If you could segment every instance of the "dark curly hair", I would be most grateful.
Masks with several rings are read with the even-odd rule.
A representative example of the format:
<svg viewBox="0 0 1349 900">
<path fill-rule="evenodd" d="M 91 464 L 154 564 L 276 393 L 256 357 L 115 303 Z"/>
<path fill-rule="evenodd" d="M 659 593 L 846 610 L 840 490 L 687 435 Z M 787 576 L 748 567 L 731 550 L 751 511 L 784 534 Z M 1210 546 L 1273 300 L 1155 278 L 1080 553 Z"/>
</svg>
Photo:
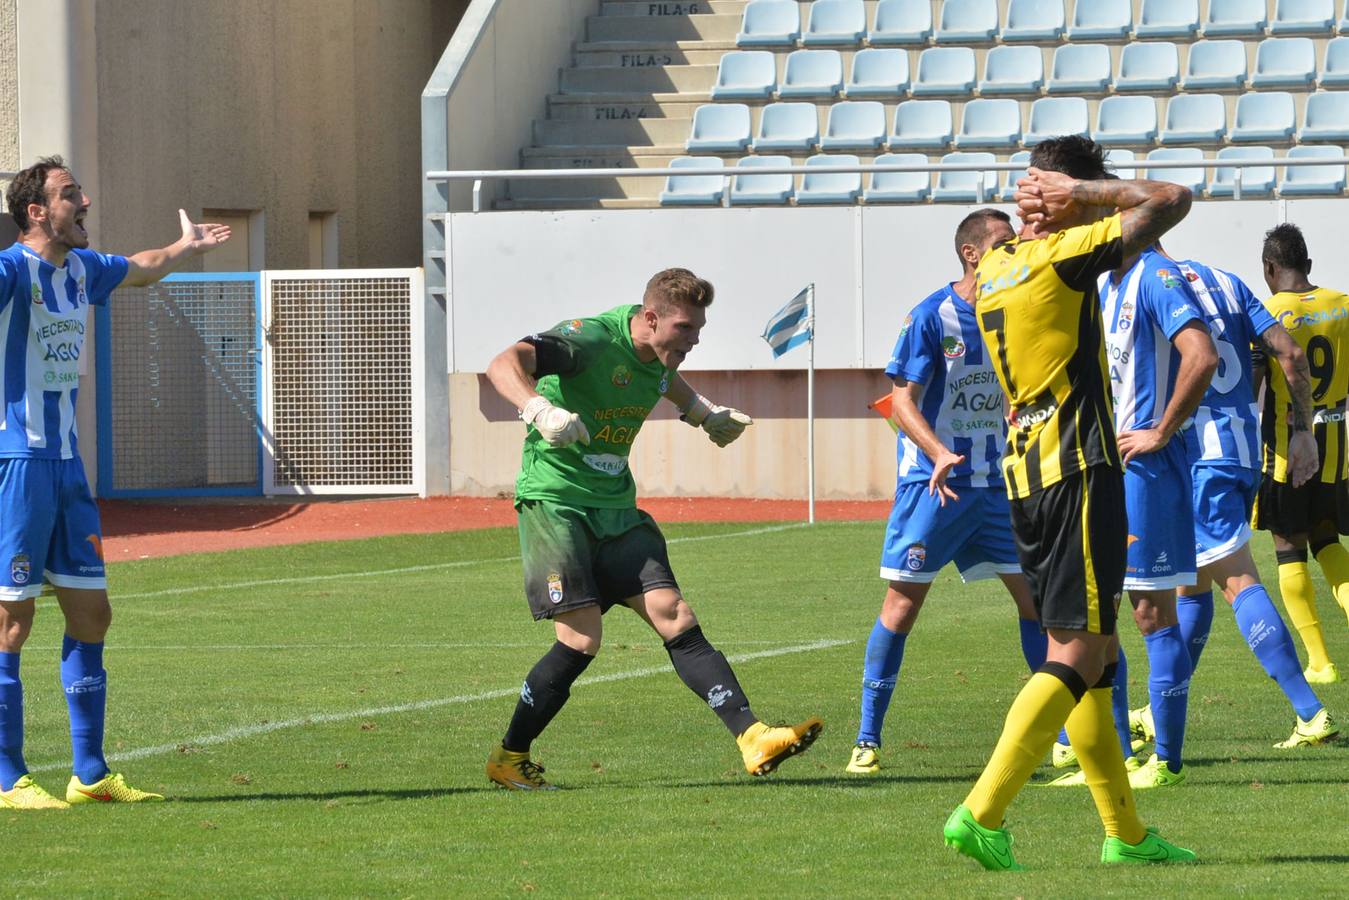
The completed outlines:
<svg viewBox="0 0 1349 900">
<path fill-rule="evenodd" d="M 1048 139 L 1037 144 L 1032 148 L 1029 166 L 1048 171 L 1060 172 L 1078 180 L 1101 180 L 1106 176 L 1107 167 L 1102 146 L 1082 135 L 1066 135 Z"/>
<path fill-rule="evenodd" d="M 47 201 L 46 181 L 51 170 L 64 170 L 68 172 L 69 168 L 61 156 L 54 155 L 39 159 L 35 164 L 17 173 L 7 190 L 5 196 L 7 207 L 21 234 L 26 232 L 30 225 L 27 210 L 30 203 L 46 207 Z"/>
</svg>

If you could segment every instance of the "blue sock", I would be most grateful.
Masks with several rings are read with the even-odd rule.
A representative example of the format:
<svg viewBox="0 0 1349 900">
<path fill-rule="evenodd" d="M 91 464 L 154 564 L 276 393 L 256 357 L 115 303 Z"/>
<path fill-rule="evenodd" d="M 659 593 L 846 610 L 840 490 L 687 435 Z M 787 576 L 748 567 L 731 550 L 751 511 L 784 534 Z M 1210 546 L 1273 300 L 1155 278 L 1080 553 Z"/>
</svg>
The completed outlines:
<svg viewBox="0 0 1349 900">
<path fill-rule="evenodd" d="M 18 779 L 29 772 L 23 757 L 23 690 L 19 675 L 20 665 L 20 653 L 0 652 L 0 790 L 11 790 Z"/>
<path fill-rule="evenodd" d="M 1156 753 L 1159 759 L 1165 761 L 1172 772 L 1180 771 L 1182 764 L 1182 754 L 1191 667 L 1189 652 L 1182 638 L 1179 627 L 1172 625 L 1144 637 L 1150 666 L 1149 681 L 1149 694 L 1156 731 Z"/>
<path fill-rule="evenodd" d="M 883 625 L 878 618 L 874 625 L 867 643 L 862 686 L 861 719 L 857 741 L 879 744 L 885 716 L 896 684 L 902 661 L 907 634 L 892 632 Z"/>
<path fill-rule="evenodd" d="M 1047 653 L 1047 636 L 1043 631 L 1038 620 L 1019 619 L 1020 635 L 1021 646 L 1024 658 L 1031 672 L 1037 672 L 1044 664 Z"/>
<path fill-rule="evenodd" d="M 1187 596 L 1179 596 L 1177 600 L 1177 610 L 1181 634 L 1190 655 L 1192 671 L 1196 669 L 1211 629 L 1214 613 L 1214 603 L 1212 590 L 1203 593 Z"/>
<path fill-rule="evenodd" d="M 1233 607 L 1239 629 L 1265 671 L 1279 685 L 1302 720 L 1309 720 L 1319 712 L 1322 706 L 1305 679 L 1291 636 L 1265 588 L 1260 584 L 1241 591 L 1234 600 Z"/>
<path fill-rule="evenodd" d="M 1115 725 L 1125 759 L 1133 755 L 1132 738 L 1129 725 L 1128 680 L 1127 659 L 1121 646 L 1119 650 L 1116 675 L 1112 688 L 1112 708 Z"/>
<path fill-rule="evenodd" d="M 106 674 L 102 662 L 104 644 L 79 642 L 67 635 L 63 639 L 60 673 L 68 704 L 74 773 L 84 784 L 93 784 L 107 775 L 109 771 L 103 753 L 103 743 L 106 695 Z"/>
</svg>

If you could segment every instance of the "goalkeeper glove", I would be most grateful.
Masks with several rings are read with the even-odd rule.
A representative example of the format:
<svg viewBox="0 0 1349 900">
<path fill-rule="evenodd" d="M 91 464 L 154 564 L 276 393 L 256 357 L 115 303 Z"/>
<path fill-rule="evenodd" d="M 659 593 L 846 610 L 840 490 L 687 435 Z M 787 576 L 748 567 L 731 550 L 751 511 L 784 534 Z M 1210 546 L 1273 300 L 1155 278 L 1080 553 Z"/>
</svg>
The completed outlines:
<svg viewBox="0 0 1349 900">
<path fill-rule="evenodd" d="M 710 439 L 720 447 L 724 447 L 740 437 L 746 427 L 754 422 L 752 418 L 739 410 L 716 405 L 701 395 L 696 395 L 688 410 L 681 415 L 681 419 L 696 427 L 700 427 L 708 433 Z"/>
<path fill-rule="evenodd" d="M 577 441 L 589 445 L 590 436 L 586 427 L 578 415 L 553 405 L 542 396 L 534 396 L 526 405 L 521 414 L 521 419 L 535 428 L 548 444 L 554 447 L 565 447 Z"/>
</svg>

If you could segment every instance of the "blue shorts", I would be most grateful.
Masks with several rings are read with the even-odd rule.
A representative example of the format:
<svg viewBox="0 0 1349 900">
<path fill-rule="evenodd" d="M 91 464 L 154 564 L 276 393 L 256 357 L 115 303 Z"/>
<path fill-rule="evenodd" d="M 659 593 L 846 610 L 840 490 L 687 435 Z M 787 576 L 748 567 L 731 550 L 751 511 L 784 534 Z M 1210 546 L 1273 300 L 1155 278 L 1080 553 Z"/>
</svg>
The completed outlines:
<svg viewBox="0 0 1349 900">
<path fill-rule="evenodd" d="M 1192 496 L 1190 468 L 1182 440 L 1175 438 L 1159 451 L 1134 458 L 1125 468 L 1124 482 L 1128 527 L 1127 562 L 1123 587 L 1127 590 L 1165 590 L 1196 584 L 1195 528 L 1193 508 L 1182 499 Z"/>
<path fill-rule="evenodd" d="M 0 458 L 0 601 L 21 601 L 39 596 L 44 579 L 55 586 L 82 589 L 106 589 L 106 578 L 102 551 L 100 517 L 79 459 Z"/>
<path fill-rule="evenodd" d="M 1192 467 L 1196 562 L 1201 566 L 1226 558 L 1246 544 L 1251 536 L 1250 518 L 1261 480 L 1261 472 L 1234 465 L 1197 465 Z"/>
<path fill-rule="evenodd" d="M 1010 509 L 1005 489 L 1001 487 L 952 487 L 960 498 L 942 505 L 937 495 L 929 495 L 927 481 L 899 485 L 886 530 L 879 576 L 890 581 L 930 583 L 947 563 L 954 561 L 963 580 L 967 582 L 1021 572 L 1011 528 Z"/>
</svg>

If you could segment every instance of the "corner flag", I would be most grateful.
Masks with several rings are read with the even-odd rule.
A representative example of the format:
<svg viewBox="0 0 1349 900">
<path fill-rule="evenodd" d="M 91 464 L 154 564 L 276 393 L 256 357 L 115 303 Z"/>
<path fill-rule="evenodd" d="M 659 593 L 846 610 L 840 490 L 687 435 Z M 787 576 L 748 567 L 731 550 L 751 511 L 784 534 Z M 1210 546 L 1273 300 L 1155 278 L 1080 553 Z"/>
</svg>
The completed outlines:
<svg viewBox="0 0 1349 900">
<path fill-rule="evenodd" d="M 762 335 L 764 339 L 769 345 L 775 358 L 812 339 L 814 322 L 811 300 L 813 284 L 804 289 L 771 317 Z"/>
</svg>

